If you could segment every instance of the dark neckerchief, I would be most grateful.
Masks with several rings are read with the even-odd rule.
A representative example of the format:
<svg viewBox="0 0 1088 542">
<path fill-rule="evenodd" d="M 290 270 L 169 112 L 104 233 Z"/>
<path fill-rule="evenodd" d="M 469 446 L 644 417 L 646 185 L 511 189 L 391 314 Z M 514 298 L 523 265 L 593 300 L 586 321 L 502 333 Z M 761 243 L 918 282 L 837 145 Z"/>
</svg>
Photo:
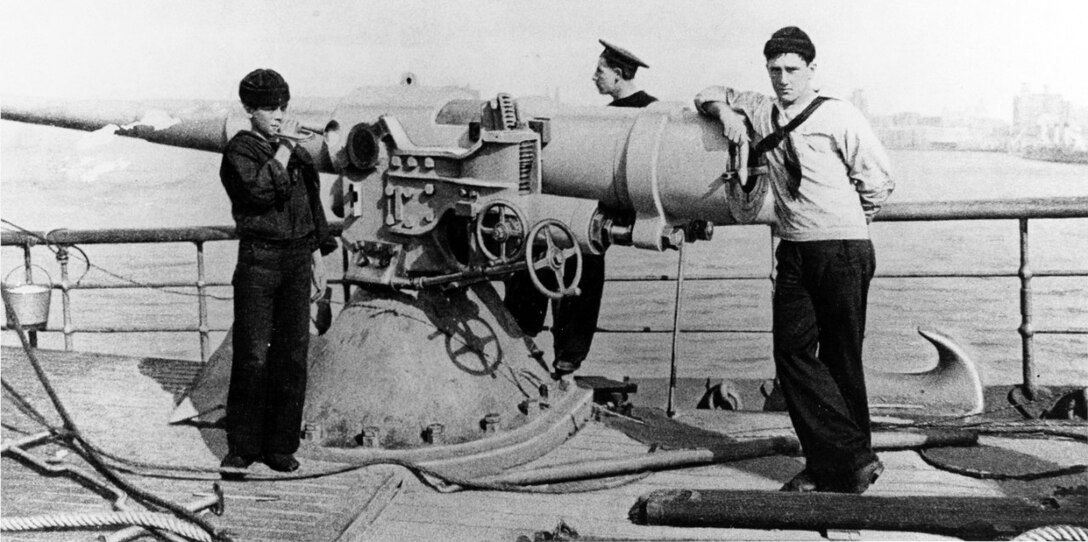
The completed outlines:
<svg viewBox="0 0 1088 542">
<path fill-rule="evenodd" d="M 608 105 L 612 107 L 626 107 L 639 108 L 644 107 L 656 101 L 656 98 L 640 90 L 626 97 L 615 100 Z"/>
</svg>

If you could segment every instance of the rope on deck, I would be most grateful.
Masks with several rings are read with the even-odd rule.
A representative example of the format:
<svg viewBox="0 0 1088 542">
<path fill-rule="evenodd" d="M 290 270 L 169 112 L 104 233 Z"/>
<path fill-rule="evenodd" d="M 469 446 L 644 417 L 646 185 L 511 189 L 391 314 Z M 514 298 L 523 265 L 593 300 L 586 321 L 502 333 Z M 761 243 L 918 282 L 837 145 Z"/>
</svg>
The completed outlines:
<svg viewBox="0 0 1088 542">
<path fill-rule="evenodd" d="M 1011 539 L 1015 541 L 1088 541 L 1088 530 L 1083 527 L 1067 525 L 1056 525 L 1036 528 L 1025 532 Z"/>
<path fill-rule="evenodd" d="M 12 322 L 28 360 L 63 423 L 61 428 L 49 428 L 59 433 L 64 432 L 66 444 L 111 483 L 128 495 L 145 504 L 170 511 L 192 524 L 200 527 L 208 540 L 230 540 L 229 536 L 201 517 L 181 506 L 138 487 L 120 477 L 104 463 L 102 458 L 89 447 L 75 424 L 43 369 L 9 300 L 7 290 L 2 292 L 8 320 Z M 92 481 L 96 487 L 112 489 Z"/>
<path fill-rule="evenodd" d="M 212 542 L 212 536 L 201 528 L 180 520 L 169 514 L 145 512 L 107 512 L 103 513 L 84 513 L 78 514 L 66 513 L 10 518 L 0 518 L 0 532 L 49 530 L 63 528 L 86 528 L 110 526 L 125 526 L 132 525 L 169 531 L 193 540 L 205 542 Z"/>
</svg>

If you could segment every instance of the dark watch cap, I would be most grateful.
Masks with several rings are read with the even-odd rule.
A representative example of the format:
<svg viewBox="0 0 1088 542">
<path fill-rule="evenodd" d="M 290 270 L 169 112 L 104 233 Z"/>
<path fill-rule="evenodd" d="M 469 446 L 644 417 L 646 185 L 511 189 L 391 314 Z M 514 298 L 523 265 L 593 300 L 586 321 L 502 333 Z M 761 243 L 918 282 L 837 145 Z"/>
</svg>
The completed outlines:
<svg viewBox="0 0 1088 542">
<path fill-rule="evenodd" d="M 644 67 L 648 68 L 649 66 L 633 54 L 622 48 L 614 45 L 602 39 L 599 41 L 605 48 L 601 55 L 611 64 L 630 69 L 632 75 L 638 67 Z"/>
<path fill-rule="evenodd" d="M 268 69 L 257 69 L 246 75 L 242 80 L 239 86 L 239 95 L 243 104 L 250 107 L 259 108 L 277 107 L 286 104 L 290 99 L 289 86 L 282 76 L 274 70 Z"/>
<path fill-rule="evenodd" d="M 765 59 L 769 60 L 782 54 L 793 53 L 797 54 L 810 64 L 814 59 L 816 54 L 815 47 L 807 34 L 796 26 L 789 26 L 775 32 L 765 45 L 764 50 Z"/>
</svg>

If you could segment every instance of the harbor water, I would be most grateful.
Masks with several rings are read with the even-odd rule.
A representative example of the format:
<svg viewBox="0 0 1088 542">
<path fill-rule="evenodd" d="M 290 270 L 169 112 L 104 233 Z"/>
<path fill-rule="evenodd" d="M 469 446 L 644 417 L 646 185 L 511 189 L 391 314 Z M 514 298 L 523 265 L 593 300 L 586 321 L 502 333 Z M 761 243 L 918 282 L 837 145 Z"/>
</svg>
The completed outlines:
<svg viewBox="0 0 1088 542">
<path fill-rule="evenodd" d="M 229 203 L 218 180 L 219 154 L 154 145 L 137 140 L 0 121 L 0 212 L 5 220 L 29 230 L 172 227 L 231 224 Z M 944 331 L 963 345 L 979 365 L 986 384 L 1014 383 L 1021 379 L 1020 282 L 1017 277 L 876 278 L 871 291 L 865 361 L 870 367 L 900 371 L 924 370 L 936 361 L 936 352 L 914 331 L 921 326 Z M 768 377 L 773 374 L 770 347 L 771 238 L 766 226 L 718 227 L 712 241 L 687 246 L 680 343 L 676 356 L 681 377 Z M 965 200 L 1088 195 L 1088 165 L 1033 161 L 1001 153 L 934 151 L 890 151 L 898 186 L 891 201 Z M 880 274 L 1001 272 L 1015 275 L 1019 265 L 1019 227 L 1016 220 L 876 223 L 872 228 Z M 609 376 L 660 377 L 668 375 L 675 286 L 673 281 L 617 281 L 607 284 L 600 326 L 609 332 L 598 334 L 584 372 Z M 76 327 L 161 327 L 197 324 L 198 304 L 194 289 L 129 288 L 120 290 L 79 290 L 72 292 L 72 320 Z M 196 279 L 196 249 L 190 244 L 79 247 L 96 267 L 83 278 L 84 283 L 134 283 Z M 1030 221 L 1030 264 L 1035 272 L 1088 269 L 1088 219 L 1055 219 Z M 1036 329 L 1088 329 L 1088 280 L 1084 277 L 1038 277 L 1032 280 Z M 76 333 L 76 349 L 170 358 L 200 359 L 197 334 L 145 333 Z M 1040 384 L 1088 385 L 1088 335 L 1041 334 L 1034 339 Z M 616 246 L 607 255 L 609 278 L 677 276 L 677 255 Z M 235 260 L 235 242 L 206 245 L 208 281 L 229 283 Z M 208 308 L 212 328 L 227 328 L 231 318 L 230 287 L 215 287 Z M 33 250 L 33 260 L 58 278 L 60 270 L 51 252 L 40 246 Z M 4 247 L 0 271 L 6 272 L 24 262 L 21 248 Z M 69 277 L 79 279 L 86 268 L 79 252 L 73 250 Z M 60 333 L 41 333 L 41 347 L 64 348 Z M 53 295 L 50 327 L 61 327 L 60 295 Z M 754 278 L 732 281 L 696 280 L 707 275 L 738 274 Z M 326 263 L 335 276 L 340 256 L 330 256 Z M 19 343 L 11 332 L 3 332 L 3 345 Z M 544 333 L 538 342 L 548 351 L 551 338 Z M 217 345 L 223 333 L 215 333 L 212 342 Z"/>
</svg>

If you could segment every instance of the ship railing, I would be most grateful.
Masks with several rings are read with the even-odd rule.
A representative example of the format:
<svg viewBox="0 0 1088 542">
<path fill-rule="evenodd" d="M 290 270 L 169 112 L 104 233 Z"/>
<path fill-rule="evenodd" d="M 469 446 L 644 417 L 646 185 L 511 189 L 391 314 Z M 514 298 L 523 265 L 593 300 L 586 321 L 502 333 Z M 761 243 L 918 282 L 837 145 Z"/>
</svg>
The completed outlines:
<svg viewBox="0 0 1088 542">
<path fill-rule="evenodd" d="M 73 350 L 75 333 L 195 332 L 199 334 L 201 359 L 207 360 L 211 349 L 210 332 L 225 332 L 229 328 L 212 328 L 209 322 L 207 302 L 209 288 L 231 286 L 227 283 L 207 281 L 205 269 L 205 247 L 206 243 L 238 240 L 232 226 L 216 227 L 79 230 L 58 230 L 46 233 L 32 232 L 2 232 L 2 246 L 22 246 L 27 282 L 32 279 L 32 246 L 49 245 L 55 252 L 60 268 L 60 282 L 52 286 L 62 293 L 63 327 L 58 329 L 42 324 L 30 328 L 31 342 L 36 345 L 36 332 L 60 332 L 64 334 L 65 350 Z M 1088 334 L 1088 329 L 1062 328 L 1038 328 L 1034 325 L 1032 280 L 1037 277 L 1088 277 L 1088 269 L 1070 270 L 1034 270 L 1029 257 L 1029 224 L 1032 219 L 1088 218 L 1088 197 L 1064 197 L 1003 200 L 978 200 L 894 203 L 887 206 L 875 219 L 882 222 L 915 222 L 993 220 L 1016 220 L 1019 224 L 1019 267 L 1017 271 L 877 273 L 876 278 L 945 278 L 1020 277 L 1020 323 L 1017 330 L 1021 338 L 1023 387 L 1026 396 L 1031 400 L 1038 389 L 1036 360 L 1034 354 L 1034 336 L 1041 334 Z M 67 265 L 74 246 L 98 244 L 120 245 L 151 243 L 192 243 L 196 250 L 196 281 L 155 281 L 123 283 L 72 283 Z M 76 327 L 72 322 L 70 291 L 80 289 L 147 288 L 195 288 L 198 299 L 198 325 L 149 327 L 123 326 Z M 608 281 L 669 281 L 673 280 L 726 281 L 765 280 L 774 281 L 774 265 L 769 275 L 730 273 L 684 278 L 682 263 L 675 278 L 659 275 L 612 277 Z M 600 329 L 601 333 L 672 333 L 674 338 L 679 331 L 675 317 L 672 329 L 640 329 L 636 330 Z M 683 331 L 705 333 L 771 333 L 770 329 L 740 329 L 714 328 Z M 330 283 L 340 285 L 347 302 L 350 286 L 334 278 Z M 343 225 L 335 223 L 331 225 L 337 234 Z M 347 252 L 342 250 L 343 266 L 347 265 Z M 681 298 L 678 294 L 675 308 L 677 315 Z"/>
</svg>

